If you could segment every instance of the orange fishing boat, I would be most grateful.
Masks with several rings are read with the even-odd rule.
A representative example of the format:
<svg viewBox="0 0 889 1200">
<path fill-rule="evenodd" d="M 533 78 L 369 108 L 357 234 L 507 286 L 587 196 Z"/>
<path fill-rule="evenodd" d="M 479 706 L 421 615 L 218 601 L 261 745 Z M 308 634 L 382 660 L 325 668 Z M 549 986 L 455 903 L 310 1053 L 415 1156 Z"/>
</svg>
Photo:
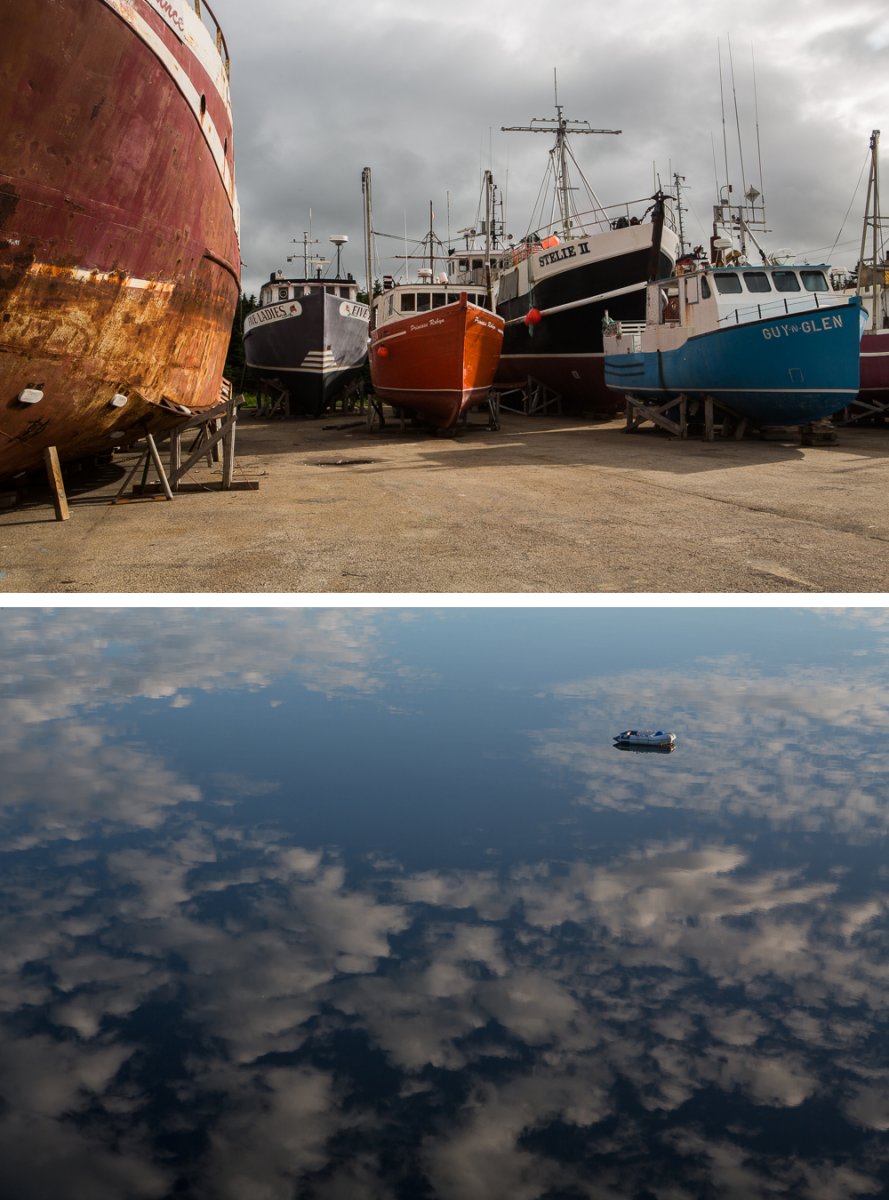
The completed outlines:
<svg viewBox="0 0 889 1200">
<path fill-rule="evenodd" d="M 418 282 L 396 285 L 391 276 L 384 276 L 382 293 L 374 298 L 371 311 L 369 364 L 372 386 L 376 396 L 441 430 L 452 429 L 469 408 L 486 403 L 496 374 L 503 342 L 504 320 L 493 311 L 490 287 L 453 282 L 445 270 L 435 276 L 435 246 L 440 246 L 432 231 L 433 216 L 430 204 L 430 228 L 422 243 L 429 266 L 417 271 Z M 362 183 L 365 201 L 365 235 L 369 295 L 373 288 L 373 231 L 370 168 L 363 168 Z"/>
<path fill-rule="evenodd" d="M 407 410 L 440 429 L 452 428 L 469 408 L 486 402 L 497 370 L 503 340 L 504 320 L 485 306 L 485 295 L 422 279 L 418 283 L 389 287 L 375 302 L 370 358 L 371 383 L 377 396 L 395 406 Z"/>
</svg>

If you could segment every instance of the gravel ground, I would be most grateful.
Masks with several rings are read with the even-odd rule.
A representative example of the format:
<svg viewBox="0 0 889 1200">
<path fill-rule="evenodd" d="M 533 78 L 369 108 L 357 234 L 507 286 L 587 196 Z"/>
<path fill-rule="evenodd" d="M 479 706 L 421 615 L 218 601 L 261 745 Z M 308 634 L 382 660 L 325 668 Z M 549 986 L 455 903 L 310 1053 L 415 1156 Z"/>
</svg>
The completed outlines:
<svg viewBox="0 0 889 1200">
<path fill-rule="evenodd" d="M 362 593 L 889 593 L 889 428 L 843 428 L 835 445 L 802 447 L 798 440 L 683 441 L 648 431 L 625 435 L 622 419 L 599 423 L 505 414 L 499 432 L 473 427 L 452 438 L 430 437 L 390 422 L 382 432 L 369 432 L 361 417 L 337 415 L 325 421 L 265 421 L 246 415 L 239 424 L 236 481 L 258 481 L 258 490 L 218 491 L 219 467 L 202 465 L 189 479 L 205 488 L 180 492 L 172 502 L 141 497 L 117 506 L 111 503 L 133 458 L 126 455 L 97 477 L 66 471 L 71 520 L 56 523 L 47 495 L 32 491 L 18 507 L 0 506 L 0 589 L 7 593 Z"/>
</svg>

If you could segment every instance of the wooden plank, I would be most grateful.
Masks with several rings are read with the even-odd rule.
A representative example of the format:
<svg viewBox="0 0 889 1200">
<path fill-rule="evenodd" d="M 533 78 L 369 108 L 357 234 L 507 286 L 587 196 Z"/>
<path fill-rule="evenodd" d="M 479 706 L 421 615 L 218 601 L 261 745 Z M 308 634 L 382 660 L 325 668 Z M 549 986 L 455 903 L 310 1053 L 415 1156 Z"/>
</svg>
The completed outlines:
<svg viewBox="0 0 889 1200">
<path fill-rule="evenodd" d="M 222 440 L 223 453 L 222 478 L 222 490 L 230 490 L 232 485 L 234 468 L 237 419 L 237 407 L 232 400 L 228 406 L 229 410 L 223 426 L 227 431 Z"/>
<path fill-rule="evenodd" d="M 44 462 L 52 494 L 56 520 L 61 521 L 69 519 L 70 514 L 61 471 L 57 448 L 49 445 L 44 451 Z"/>
</svg>

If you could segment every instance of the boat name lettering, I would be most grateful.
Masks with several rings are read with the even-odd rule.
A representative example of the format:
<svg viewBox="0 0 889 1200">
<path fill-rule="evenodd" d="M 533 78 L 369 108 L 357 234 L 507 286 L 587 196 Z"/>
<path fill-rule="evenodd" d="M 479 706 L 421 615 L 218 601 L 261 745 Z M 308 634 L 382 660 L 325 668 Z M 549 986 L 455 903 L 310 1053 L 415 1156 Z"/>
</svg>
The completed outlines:
<svg viewBox="0 0 889 1200">
<path fill-rule="evenodd" d="M 245 321 L 245 331 L 250 330 L 260 325 L 285 319 L 289 317 L 302 315 L 302 308 L 298 303 L 293 302 L 286 305 L 274 305 L 265 307 L 250 314 Z"/>
<path fill-rule="evenodd" d="M 548 266 L 564 259 L 589 254 L 589 244 L 585 240 L 574 245 L 566 245 L 540 256 L 538 260 L 540 266 Z"/>
<path fill-rule="evenodd" d="M 185 34 L 185 22 L 183 17 L 178 10 L 170 0 L 153 0 L 154 6 L 170 25 L 181 34 Z"/>
<path fill-rule="evenodd" d="M 419 331 L 431 327 L 445 324 L 444 319 L 438 318 L 432 318 L 422 324 L 415 324 L 411 323 L 409 327 L 411 331 Z"/>
<path fill-rule="evenodd" d="M 368 306 L 358 302 L 345 301 L 340 304 L 339 309 L 341 315 L 354 318 L 365 321 L 369 320 L 370 311 Z"/>
<path fill-rule="evenodd" d="M 824 315 L 819 318 L 809 319 L 794 323 L 786 323 L 762 330 L 763 340 L 773 340 L 778 338 L 791 336 L 798 333 L 810 334 L 843 327 L 843 319 L 841 315 Z"/>
</svg>

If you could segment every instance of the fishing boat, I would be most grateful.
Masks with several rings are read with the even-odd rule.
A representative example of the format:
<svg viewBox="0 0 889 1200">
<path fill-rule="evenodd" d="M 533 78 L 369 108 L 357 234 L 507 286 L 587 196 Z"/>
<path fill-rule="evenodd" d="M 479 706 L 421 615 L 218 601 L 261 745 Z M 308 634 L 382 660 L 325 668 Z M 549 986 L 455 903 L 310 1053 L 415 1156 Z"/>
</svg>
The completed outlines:
<svg viewBox="0 0 889 1200">
<path fill-rule="evenodd" d="M 37 466 L 50 445 L 66 460 L 106 452 L 114 445 L 176 424 L 216 405 L 239 291 L 240 263 L 227 46 L 207 0 L 0 0 L 0 369 L 0 478 Z"/>
<path fill-rule="evenodd" d="M 639 730 L 630 729 L 614 736 L 614 743 L 620 746 L 652 748 L 671 748 L 675 745 L 676 739 L 675 734 L 663 731 Z"/>
<path fill-rule="evenodd" d="M 454 285 L 445 269 L 435 272 L 435 240 L 432 233 L 430 209 L 430 230 L 422 244 L 430 265 L 418 269 L 416 281 L 397 284 L 391 276 L 385 277 L 382 293 L 374 298 L 372 307 L 369 363 L 374 395 L 440 431 L 453 430 L 469 408 L 487 403 L 502 349 L 504 320 L 494 312 L 484 288 Z M 370 198 L 370 172 L 366 167 L 364 177 L 368 247 L 373 237 Z"/>
<path fill-rule="evenodd" d="M 255 370 L 276 377 L 289 394 L 290 411 L 318 416 L 332 405 L 352 381 L 359 377 L 366 359 L 370 308 L 358 300 L 358 285 L 352 276 L 342 273 L 341 251 L 348 238 L 337 234 L 329 240 L 337 247 L 337 259 L 334 277 L 321 277 L 326 260 L 309 258 L 310 235 L 305 232 L 303 242 L 304 271 L 301 277 L 286 277 L 279 270 L 260 288 L 259 307 L 245 319 L 243 336 L 246 364 Z"/>
<path fill-rule="evenodd" d="M 374 323 L 370 340 L 370 370 L 373 389 L 378 397 L 441 430 L 453 429 L 468 409 L 486 403 L 492 387 L 502 347 L 504 321 L 485 305 L 485 295 L 477 290 L 459 290 L 442 281 L 432 282 L 432 272 L 420 269 L 418 282 L 391 286 L 374 300 Z"/>
<path fill-rule="evenodd" d="M 860 340 L 864 319 L 861 299 L 837 295 L 830 287 L 827 266 L 745 265 L 715 266 L 701 255 L 682 258 L 674 275 L 651 282 L 646 289 L 646 320 L 635 324 L 607 316 L 604 323 L 605 382 L 615 393 L 647 401 L 665 401 L 682 396 L 697 400 L 709 398 L 758 427 L 796 426 L 824 419 L 845 406 L 858 393 Z"/>
<path fill-rule="evenodd" d="M 496 265 L 495 308 L 505 321 L 504 344 L 496 381 L 503 386 L 520 386 L 533 379 L 560 396 L 564 411 L 614 412 L 621 402 L 604 386 L 602 320 L 607 306 L 615 319 L 642 321 L 645 311 L 644 288 L 650 278 L 671 273 L 680 244 L 665 207 L 651 199 L 630 202 L 605 209 L 577 164 L 568 135 L 582 134 L 618 134 L 622 131 L 593 129 L 588 122 L 567 121 L 556 92 L 555 119 L 533 119 L 528 126 L 502 127 L 505 132 L 547 133 L 554 136 L 548 167 L 560 218 L 551 224 L 535 209 L 529 233 L 502 253 Z M 577 191 L 569 175 L 569 159 L 589 198 L 590 207 L 582 211 L 576 201 Z"/>
</svg>

